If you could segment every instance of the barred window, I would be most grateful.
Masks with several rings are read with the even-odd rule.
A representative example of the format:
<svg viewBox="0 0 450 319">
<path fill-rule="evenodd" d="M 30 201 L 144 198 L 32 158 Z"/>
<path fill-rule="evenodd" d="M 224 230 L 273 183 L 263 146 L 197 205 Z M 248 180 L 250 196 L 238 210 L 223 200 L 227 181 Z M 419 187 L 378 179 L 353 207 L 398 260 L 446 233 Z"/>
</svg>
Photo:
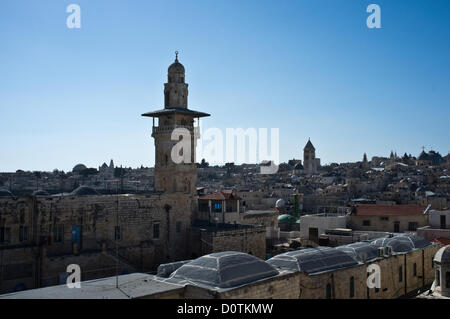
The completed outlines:
<svg viewBox="0 0 450 319">
<path fill-rule="evenodd" d="M 58 243 L 63 242 L 64 234 L 64 229 L 63 225 L 58 225 L 54 227 L 54 235 L 53 242 Z"/>
<path fill-rule="evenodd" d="M 350 298 L 353 298 L 354 296 L 354 279 L 353 275 L 350 279 Z"/>
<path fill-rule="evenodd" d="M 19 231 L 19 241 L 21 242 L 28 241 L 28 227 L 26 226 L 20 226 Z"/>
<path fill-rule="evenodd" d="M 155 239 L 159 239 L 160 235 L 160 225 L 159 223 L 155 223 L 154 225 L 153 223 L 153 238 Z"/>
<path fill-rule="evenodd" d="M 11 239 L 10 236 L 11 236 L 10 229 L 9 227 L 0 227 L 0 243 L 10 243 Z"/>
<path fill-rule="evenodd" d="M 114 234 L 115 241 L 116 240 L 121 240 L 122 238 L 122 230 L 120 226 L 115 226 L 114 231 L 115 236 Z"/>
<path fill-rule="evenodd" d="M 326 299 L 331 299 L 332 292 L 331 289 L 331 284 L 327 284 L 326 289 Z"/>
</svg>

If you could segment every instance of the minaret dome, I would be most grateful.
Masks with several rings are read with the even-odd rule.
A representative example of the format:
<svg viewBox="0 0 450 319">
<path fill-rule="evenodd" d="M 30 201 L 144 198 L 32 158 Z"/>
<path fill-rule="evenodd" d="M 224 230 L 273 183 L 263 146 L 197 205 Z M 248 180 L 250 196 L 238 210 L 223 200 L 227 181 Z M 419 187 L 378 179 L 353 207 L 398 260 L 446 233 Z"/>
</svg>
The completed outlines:
<svg viewBox="0 0 450 319">
<path fill-rule="evenodd" d="M 168 71 L 168 83 L 184 83 L 185 81 L 185 69 L 183 65 L 178 61 L 178 50 L 174 53 L 176 54 L 176 58 L 174 62 L 169 66 Z"/>
</svg>

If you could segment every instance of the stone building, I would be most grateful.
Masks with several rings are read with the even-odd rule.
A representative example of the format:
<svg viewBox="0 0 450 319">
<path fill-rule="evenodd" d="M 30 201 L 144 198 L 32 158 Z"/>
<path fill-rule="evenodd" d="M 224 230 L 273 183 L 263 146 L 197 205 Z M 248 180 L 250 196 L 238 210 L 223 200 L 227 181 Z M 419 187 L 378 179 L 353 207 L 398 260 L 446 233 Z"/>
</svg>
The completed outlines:
<svg viewBox="0 0 450 319">
<path fill-rule="evenodd" d="M 187 104 L 188 86 L 185 82 L 185 70 L 176 57 L 175 61 L 168 69 L 168 80 L 164 89 L 165 103 L 163 110 L 142 114 L 153 118 L 152 136 L 155 140 L 155 190 L 139 195 L 122 194 L 114 195 L 100 195 L 92 188 L 83 185 L 71 192 L 51 196 L 47 194 L 37 193 L 32 196 L 16 197 L 6 191 L 0 198 L 0 293 L 54 285 L 65 282 L 67 276 L 66 267 L 70 264 L 78 264 L 82 271 L 82 281 L 123 273 L 156 271 L 159 264 L 187 259 L 207 253 L 233 249 L 252 253 L 264 259 L 266 251 L 265 228 L 246 225 L 230 225 L 219 228 L 203 227 L 196 221 L 197 206 L 195 148 L 198 136 L 198 119 L 210 115 L 188 109 Z M 188 143 L 177 150 L 179 136 L 187 138 Z M 81 164 L 73 169 L 77 175 L 87 167 Z M 111 173 L 114 167 L 112 162 L 107 169 Z M 177 160 L 181 153 L 182 161 Z M 197 124 L 194 128 L 195 117 Z"/>
<path fill-rule="evenodd" d="M 366 204 L 353 206 L 349 219 L 348 226 L 354 230 L 371 231 L 382 231 L 398 233 L 407 231 L 414 232 L 419 228 L 428 225 L 428 211 L 429 207 L 416 205 L 388 205 Z"/>
<path fill-rule="evenodd" d="M 208 194 L 202 195 L 198 197 L 198 219 L 205 220 L 211 223 L 234 223 L 240 221 L 240 214 L 242 210 L 242 206 L 241 197 L 235 192 L 231 190 L 223 190 Z"/>
<path fill-rule="evenodd" d="M 305 215 L 300 217 L 300 238 L 309 240 L 318 243 L 320 235 L 324 234 L 326 230 L 330 229 L 339 228 L 346 228 L 347 224 L 347 217 L 345 213 L 324 213 L 326 214 L 321 214 Z"/>
<path fill-rule="evenodd" d="M 423 150 L 418 157 L 416 161 L 416 165 L 419 166 L 438 166 L 444 163 L 445 163 L 445 159 L 437 152 L 430 150 L 428 153 Z"/>
<path fill-rule="evenodd" d="M 436 254 L 434 258 L 435 265 L 436 271 L 436 280 L 435 285 L 436 289 L 442 296 L 446 297 L 450 297 L 450 245 L 441 248 Z"/>
<path fill-rule="evenodd" d="M 160 263 L 189 258 L 189 228 L 191 224 L 193 198 L 179 193 L 132 195 L 102 195 L 34 197 L 0 198 L 0 292 L 4 293 L 20 289 L 26 289 L 59 284 L 66 271 L 66 267 L 72 263 L 79 264 L 83 272 L 83 279 L 91 279 L 115 274 L 115 266 L 118 262 L 120 272 L 147 271 L 155 270 Z"/>
<path fill-rule="evenodd" d="M 252 225 L 258 227 L 265 227 L 265 237 L 269 245 L 275 240 L 279 238 L 279 231 L 277 218 L 279 213 L 274 209 L 264 210 L 249 210 L 245 211 L 240 194 L 232 190 L 223 190 L 209 194 L 205 194 L 198 197 L 198 212 L 196 217 L 197 221 L 209 226 L 213 226 L 212 229 L 218 225 L 222 225 L 222 231 L 231 231 L 223 226 L 227 224 L 240 225 Z M 258 231 L 249 229 L 247 232 Z"/>
<path fill-rule="evenodd" d="M 211 225 L 198 223 L 192 227 L 190 242 L 190 249 L 195 253 L 191 256 L 199 256 L 212 253 L 221 252 L 229 250 L 244 252 L 258 257 L 262 259 L 266 259 L 266 228 L 263 226 L 257 226 L 238 224 L 221 224 Z"/>
<path fill-rule="evenodd" d="M 450 242 L 450 210 L 445 210 L 441 211 L 435 210 L 430 210 L 429 215 L 429 225 L 417 229 L 417 234 L 429 240 L 437 240 L 442 242 L 445 241 Z"/>
<path fill-rule="evenodd" d="M 109 166 L 105 163 L 104 163 L 100 166 L 98 170 L 100 174 L 106 178 L 110 178 L 110 179 L 114 178 L 115 168 L 113 160 L 111 159 Z"/>
<path fill-rule="evenodd" d="M 308 141 L 303 150 L 304 152 L 304 158 L 303 162 L 304 172 L 307 174 L 317 174 L 318 170 L 320 166 L 320 159 L 315 157 L 315 148 L 311 142 L 309 138 Z"/>
<path fill-rule="evenodd" d="M 428 289 L 434 280 L 435 267 L 433 262 L 434 257 L 440 246 L 414 236 L 398 236 L 391 238 L 381 238 L 370 243 L 358 243 L 334 248 L 320 247 L 294 251 L 280 254 L 266 261 L 261 260 L 254 256 L 233 251 L 209 254 L 196 259 L 170 265 L 169 271 L 160 272 L 159 276 L 138 273 L 119 277 L 120 287 L 126 294 L 118 294 L 116 289 L 110 289 L 114 278 L 107 278 L 97 281 L 95 286 L 81 283 L 81 289 L 69 289 L 64 285 L 5 295 L 0 297 L 4 299 L 19 298 L 89 298 L 132 298 L 153 299 L 168 298 L 191 299 L 379 299 L 390 299 L 413 296 Z M 380 285 L 368 289 L 367 280 L 370 265 L 378 265 L 380 270 Z"/>
</svg>

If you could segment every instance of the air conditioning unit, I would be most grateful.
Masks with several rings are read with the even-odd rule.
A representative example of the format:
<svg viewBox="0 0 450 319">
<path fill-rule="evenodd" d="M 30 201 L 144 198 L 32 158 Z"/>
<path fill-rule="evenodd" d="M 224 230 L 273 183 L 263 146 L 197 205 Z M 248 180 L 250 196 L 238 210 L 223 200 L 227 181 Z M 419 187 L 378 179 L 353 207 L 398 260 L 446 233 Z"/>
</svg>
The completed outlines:
<svg viewBox="0 0 450 319">
<path fill-rule="evenodd" d="M 386 246 L 385 249 L 385 255 L 386 257 L 390 257 L 392 254 L 392 247 L 390 246 Z"/>
<path fill-rule="evenodd" d="M 384 257 L 385 253 L 385 248 L 383 247 L 378 247 L 378 256 L 380 257 Z"/>
</svg>

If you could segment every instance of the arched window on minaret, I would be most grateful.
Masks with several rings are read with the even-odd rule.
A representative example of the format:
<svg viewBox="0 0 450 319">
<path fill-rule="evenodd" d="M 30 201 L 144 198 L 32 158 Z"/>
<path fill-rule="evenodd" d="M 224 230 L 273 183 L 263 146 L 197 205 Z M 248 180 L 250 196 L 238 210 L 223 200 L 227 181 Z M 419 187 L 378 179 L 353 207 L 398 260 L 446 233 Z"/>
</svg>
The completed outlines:
<svg viewBox="0 0 450 319">
<path fill-rule="evenodd" d="M 164 93 L 165 103 L 165 107 L 168 107 L 169 105 L 169 91 L 165 91 Z"/>
</svg>

